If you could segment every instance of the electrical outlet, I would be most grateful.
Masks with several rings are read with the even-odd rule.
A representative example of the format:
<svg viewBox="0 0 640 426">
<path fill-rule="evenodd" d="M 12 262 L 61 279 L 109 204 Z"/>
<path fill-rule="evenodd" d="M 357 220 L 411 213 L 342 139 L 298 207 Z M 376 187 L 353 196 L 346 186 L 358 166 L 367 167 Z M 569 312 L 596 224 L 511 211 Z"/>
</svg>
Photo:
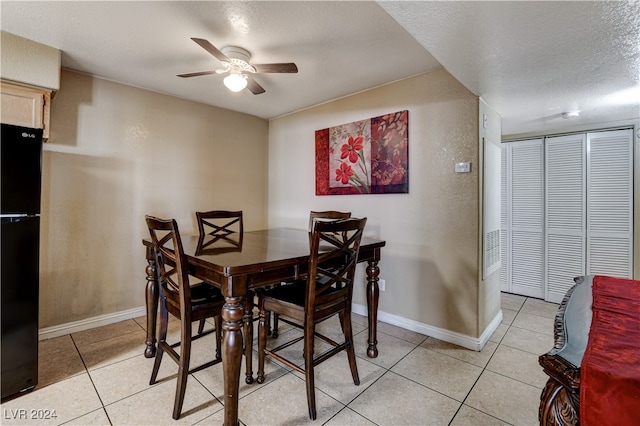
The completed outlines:
<svg viewBox="0 0 640 426">
<path fill-rule="evenodd" d="M 386 284 L 384 279 L 379 279 L 378 284 L 379 290 L 381 291 L 385 291 L 385 284 Z"/>
</svg>

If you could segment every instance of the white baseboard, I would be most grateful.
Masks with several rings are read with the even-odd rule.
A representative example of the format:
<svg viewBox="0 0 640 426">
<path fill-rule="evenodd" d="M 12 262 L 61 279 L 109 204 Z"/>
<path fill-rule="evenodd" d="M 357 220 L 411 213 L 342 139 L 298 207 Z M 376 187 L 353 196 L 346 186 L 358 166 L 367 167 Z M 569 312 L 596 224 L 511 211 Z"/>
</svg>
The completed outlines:
<svg viewBox="0 0 640 426">
<path fill-rule="evenodd" d="M 500 324 L 503 317 L 502 310 L 498 313 L 484 331 L 478 339 L 470 336 L 422 323 L 396 315 L 391 314 L 378 310 L 378 320 L 393 325 L 409 330 L 476 351 L 480 351 Z M 82 331 L 146 315 L 146 308 L 142 306 L 128 310 L 94 317 L 78 321 L 45 328 L 39 330 L 39 340 L 44 340 Z M 367 316 L 367 307 L 363 305 L 353 304 L 352 311 L 363 316 Z"/>
<path fill-rule="evenodd" d="M 502 322 L 503 316 L 502 310 L 500 310 L 489 324 L 481 335 L 479 339 L 481 346 L 479 350 L 481 350 L 488 341 L 491 336 Z"/>
<path fill-rule="evenodd" d="M 45 328 L 39 329 L 39 340 L 44 340 L 82 331 L 130 319 L 140 317 L 146 315 L 146 309 L 144 306 L 135 308 L 129 310 L 102 315 L 73 322 Z"/>
<path fill-rule="evenodd" d="M 479 338 L 473 337 L 445 329 L 440 328 L 388 313 L 382 311 L 378 311 L 378 320 L 393 325 L 422 334 L 475 351 L 480 351 L 485 345 L 490 337 L 500 324 L 502 320 L 502 310 L 497 314 L 484 331 Z M 352 304 L 352 312 L 362 315 L 367 316 L 367 307 L 363 305 Z"/>
</svg>

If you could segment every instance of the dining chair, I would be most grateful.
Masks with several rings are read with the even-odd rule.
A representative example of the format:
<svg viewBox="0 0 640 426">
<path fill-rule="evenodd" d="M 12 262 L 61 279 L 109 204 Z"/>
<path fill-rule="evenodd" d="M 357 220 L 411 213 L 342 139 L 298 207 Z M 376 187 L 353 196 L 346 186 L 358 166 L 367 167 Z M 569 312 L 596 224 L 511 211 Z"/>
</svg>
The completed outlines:
<svg viewBox="0 0 640 426">
<path fill-rule="evenodd" d="M 199 248 L 201 250 L 208 247 L 225 245 L 231 248 L 241 248 L 243 235 L 243 211 L 213 210 L 212 211 L 200 212 L 195 213 L 200 237 Z M 198 331 L 202 332 L 206 322 L 202 320 L 199 325 Z M 210 237 L 210 239 L 204 242 L 204 237 Z"/>
<path fill-rule="evenodd" d="M 177 223 L 174 219 L 162 219 L 147 215 L 145 219 L 151 236 L 158 272 L 160 287 L 160 331 L 150 385 L 155 384 L 164 353 L 166 352 L 178 365 L 177 383 L 172 418 L 178 420 L 182 410 L 188 375 L 221 362 L 221 312 L 224 302 L 224 298 L 218 289 L 205 283 L 190 284 L 187 263 Z M 189 368 L 192 342 L 212 333 L 216 333 L 216 344 L 215 359 L 192 369 Z M 172 344 L 167 342 L 169 314 L 180 320 L 180 341 Z M 214 318 L 215 328 L 205 331 L 199 329 L 197 334 L 192 337 L 192 322 Z M 180 346 L 180 354 L 173 349 Z"/>
<path fill-rule="evenodd" d="M 311 234 L 314 224 L 318 221 L 322 221 L 342 219 L 351 218 L 351 212 L 343 212 L 333 210 L 329 211 L 310 211 L 309 220 L 308 230 Z M 270 331 L 272 337 L 277 339 L 278 335 L 279 315 L 274 313 L 273 315 L 272 328 Z"/>
<path fill-rule="evenodd" d="M 326 220 L 333 220 L 351 218 L 351 212 L 329 211 L 311 211 L 309 217 L 309 224 L 308 231 L 312 233 L 313 227 L 315 222 L 319 220 L 323 221 Z"/>
<path fill-rule="evenodd" d="M 214 210 L 212 211 L 200 212 L 196 212 L 196 216 L 200 235 L 203 235 L 207 234 L 224 240 L 225 238 L 234 233 L 243 234 L 243 211 Z"/>
<path fill-rule="evenodd" d="M 199 249 L 211 252 L 215 250 L 228 252 L 242 249 L 244 233 L 243 216 L 243 211 L 217 210 L 196 212 L 196 217 L 199 233 Z M 253 322 L 258 320 L 258 317 L 253 315 L 255 291 L 249 290 L 245 302 L 245 309 L 247 313 L 250 313 L 251 321 L 245 323 L 244 346 L 246 369 L 246 383 L 252 383 L 253 379 L 251 350 L 253 341 Z M 203 329 L 205 322 L 202 320 L 199 326 L 199 332 Z"/>
<path fill-rule="evenodd" d="M 307 277 L 303 280 L 298 280 L 291 283 L 266 290 L 258 295 L 259 318 L 258 347 L 258 366 L 257 383 L 265 383 L 264 364 L 266 355 L 305 375 L 309 416 L 312 420 L 316 419 L 314 368 L 334 355 L 342 351 L 346 351 L 354 384 L 359 386 L 359 379 L 354 348 L 351 317 L 353 286 L 359 248 L 362 235 L 367 219 L 348 218 L 334 221 L 315 221 L 311 235 Z M 267 328 L 267 317 L 270 312 L 283 315 L 280 320 L 303 330 L 304 334 L 270 349 L 266 348 Z M 337 315 L 339 316 L 344 341 L 339 343 L 315 330 L 318 324 Z M 303 348 L 304 367 L 300 367 L 294 360 L 285 356 L 281 351 L 302 340 L 304 341 Z M 314 343 L 316 337 L 329 344 L 331 348 L 315 356 Z"/>
</svg>

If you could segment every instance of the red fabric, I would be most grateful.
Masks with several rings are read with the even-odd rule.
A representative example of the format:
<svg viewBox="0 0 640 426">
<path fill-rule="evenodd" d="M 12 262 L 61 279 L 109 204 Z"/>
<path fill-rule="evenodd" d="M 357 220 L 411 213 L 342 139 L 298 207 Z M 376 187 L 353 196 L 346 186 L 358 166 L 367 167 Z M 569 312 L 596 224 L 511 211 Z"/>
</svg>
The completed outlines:
<svg viewBox="0 0 640 426">
<path fill-rule="evenodd" d="M 581 423 L 586 426 L 614 425 L 618 426 L 631 425 L 635 426 L 640 424 L 640 281 L 601 276 L 595 276 L 592 283 L 593 301 L 592 310 L 593 314 L 588 343 L 581 363 L 580 416 Z"/>
</svg>

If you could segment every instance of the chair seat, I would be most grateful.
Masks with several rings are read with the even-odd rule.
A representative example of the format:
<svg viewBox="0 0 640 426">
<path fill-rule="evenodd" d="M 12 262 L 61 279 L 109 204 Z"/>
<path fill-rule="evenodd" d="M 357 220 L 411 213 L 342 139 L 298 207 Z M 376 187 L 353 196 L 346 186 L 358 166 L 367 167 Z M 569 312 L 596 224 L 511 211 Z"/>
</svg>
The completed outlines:
<svg viewBox="0 0 640 426">
<path fill-rule="evenodd" d="M 290 304 L 303 308 L 305 304 L 306 280 L 297 280 L 290 283 L 283 284 L 279 286 L 264 290 L 265 291 L 260 292 L 260 296 L 266 299 L 270 298 L 280 301 L 288 302 Z"/>
<path fill-rule="evenodd" d="M 191 312 L 192 321 L 202 320 L 207 317 L 215 316 L 214 312 L 220 310 L 225 302 L 225 300 L 220 290 L 212 286 L 202 282 L 198 282 L 190 286 L 191 288 Z M 167 308 L 176 318 L 181 318 L 180 309 L 180 296 L 177 292 L 165 290 Z M 203 332 L 204 324 L 199 328 L 199 333 Z"/>
<path fill-rule="evenodd" d="M 280 302 L 286 302 L 304 309 L 305 304 L 307 280 L 305 279 L 300 279 L 269 289 L 267 289 L 260 293 L 261 297 L 274 299 Z M 320 285 L 321 285 L 329 281 L 328 277 L 318 276 L 315 281 Z M 331 293 L 330 289 L 325 295 Z"/>
<path fill-rule="evenodd" d="M 210 303 L 216 299 L 220 299 L 224 302 L 224 297 L 219 289 L 203 282 L 201 282 L 191 285 L 191 300 L 194 305 L 201 303 Z"/>
</svg>

